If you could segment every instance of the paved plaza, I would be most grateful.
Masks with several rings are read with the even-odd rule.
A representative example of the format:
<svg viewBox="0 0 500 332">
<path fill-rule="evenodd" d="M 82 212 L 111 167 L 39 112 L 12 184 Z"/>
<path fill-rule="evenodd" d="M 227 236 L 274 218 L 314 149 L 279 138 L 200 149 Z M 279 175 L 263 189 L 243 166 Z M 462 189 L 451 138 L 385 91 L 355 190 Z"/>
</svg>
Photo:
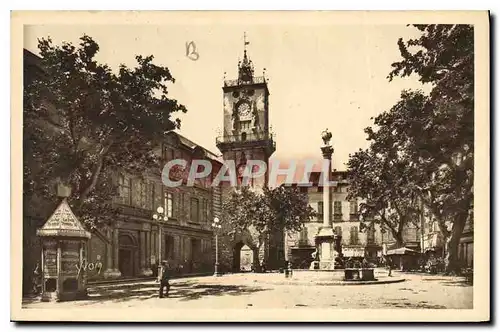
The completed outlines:
<svg viewBox="0 0 500 332">
<path fill-rule="evenodd" d="M 463 282 L 465 278 L 423 274 L 394 272 L 393 278 L 399 279 L 404 278 L 402 282 L 368 285 L 335 285 L 293 284 L 281 274 L 276 273 L 256 274 L 234 274 L 217 277 L 213 276 L 177 279 L 171 281 L 172 288 L 169 298 L 158 298 L 158 284 L 153 281 L 114 285 L 104 285 L 90 288 L 90 296 L 88 300 L 54 303 L 43 303 L 33 299 L 24 299 L 23 308 L 73 308 L 77 307 L 100 308 L 122 308 L 126 307 L 149 308 L 173 308 L 177 309 L 210 308 L 229 308 L 233 309 L 256 308 L 287 308 L 306 307 L 347 309 L 348 308 L 362 308 L 379 309 L 383 308 L 430 309 L 470 309 L 473 305 L 473 287 Z M 386 272 L 381 270 L 376 273 L 379 280 L 386 278 Z"/>
</svg>

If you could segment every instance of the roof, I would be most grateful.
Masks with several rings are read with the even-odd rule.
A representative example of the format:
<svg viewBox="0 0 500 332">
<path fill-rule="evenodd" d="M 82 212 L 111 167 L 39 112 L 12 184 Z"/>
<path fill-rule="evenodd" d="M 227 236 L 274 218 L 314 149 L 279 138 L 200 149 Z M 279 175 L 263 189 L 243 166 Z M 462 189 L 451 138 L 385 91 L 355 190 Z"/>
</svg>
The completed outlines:
<svg viewBox="0 0 500 332">
<path fill-rule="evenodd" d="M 90 238 L 91 236 L 90 232 L 86 231 L 71 209 L 67 202 L 66 197 L 59 205 L 47 221 L 37 232 L 37 236 L 49 237 L 71 237 Z"/>
<path fill-rule="evenodd" d="M 348 182 L 348 175 L 347 171 L 341 171 L 333 170 L 331 174 L 331 176 L 330 180 L 332 181 L 336 181 L 340 183 L 344 183 L 347 184 Z M 311 172 L 309 175 L 309 181 L 315 185 L 318 185 L 321 179 L 321 176 L 322 172 Z"/>
<path fill-rule="evenodd" d="M 25 84 L 31 81 L 36 77 L 40 77 L 45 74 L 45 72 L 41 64 L 41 58 L 37 55 L 26 49 L 23 49 L 23 60 L 24 80 Z"/>
<path fill-rule="evenodd" d="M 175 131 L 174 131 L 167 133 L 170 134 L 175 134 L 179 139 L 180 143 L 192 150 L 198 147 L 202 149 L 206 154 L 208 158 L 218 161 L 222 163 L 223 161 L 222 156 L 216 154 L 196 143 Z"/>
</svg>

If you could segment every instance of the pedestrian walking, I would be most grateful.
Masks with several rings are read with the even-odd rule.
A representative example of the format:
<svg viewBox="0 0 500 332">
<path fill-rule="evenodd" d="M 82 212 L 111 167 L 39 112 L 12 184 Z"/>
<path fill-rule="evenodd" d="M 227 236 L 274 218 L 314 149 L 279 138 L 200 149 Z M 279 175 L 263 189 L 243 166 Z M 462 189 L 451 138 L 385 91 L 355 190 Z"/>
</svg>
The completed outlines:
<svg viewBox="0 0 500 332">
<path fill-rule="evenodd" d="M 388 268 L 388 276 L 391 277 L 392 275 L 392 261 L 390 257 L 386 257 L 386 264 Z"/>
<path fill-rule="evenodd" d="M 166 287 L 166 292 L 165 296 L 168 297 L 170 288 L 169 279 L 168 262 L 166 261 L 162 261 L 161 266 L 162 266 L 161 270 L 160 285 L 159 293 L 159 297 L 162 298 L 164 297 L 164 290 Z"/>
</svg>

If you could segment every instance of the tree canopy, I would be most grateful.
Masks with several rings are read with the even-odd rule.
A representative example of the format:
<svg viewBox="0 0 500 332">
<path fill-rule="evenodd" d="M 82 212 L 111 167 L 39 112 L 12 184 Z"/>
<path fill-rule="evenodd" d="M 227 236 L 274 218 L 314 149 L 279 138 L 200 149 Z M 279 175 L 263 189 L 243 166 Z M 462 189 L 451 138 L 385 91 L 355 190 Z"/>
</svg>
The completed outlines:
<svg viewBox="0 0 500 332">
<path fill-rule="evenodd" d="M 96 59 L 100 47 L 91 37 L 83 35 L 78 46 L 66 42 L 55 46 L 50 38 L 39 39 L 40 65 L 44 73 L 33 79 L 24 89 L 24 198 L 41 197 L 53 201 L 55 193 L 50 187 L 56 179 L 71 187 L 72 191 L 69 201 L 76 214 L 88 225 L 93 226 L 112 219 L 115 213 L 110 200 L 117 192 L 111 175 L 118 171 L 140 174 L 149 169 L 159 169 L 159 156 L 154 153 L 154 148 L 166 132 L 180 127 L 180 119 L 171 117 L 177 112 L 186 112 L 186 108 L 174 99 L 168 98 L 168 84 L 176 82 L 167 67 L 155 65 L 152 56 L 136 56 L 137 66 L 133 69 L 121 64 L 116 72 L 107 65 L 98 63 Z"/>
<path fill-rule="evenodd" d="M 223 220 L 234 233 L 242 232 L 247 230 L 252 227 L 261 235 L 271 234 L 275 232 L 289 232 L 298 231 L 302 229 L 304 222 L 310 220 L 314 215 L 314 210 L 309 206 L 307 194 L 302 193 L 296 188 L 288 187 L 284 185 L 272 189 L 264 188 L 262 193 L 257 193 L 249 187 L 245 186 L 238 190 L 233 191 L 228 198 L 223 203 Z"/>
<path fill-rule="evenodd" d="M 419 111 L 425 99 L 420 93 L 402 92 L 401 99 L 390 111 L 382 113 L 373 120 L 377 130 L 371 127 L 366 128 L 367 138 L 371 143 L 369 149 L 361 150 L 351 155 L 348 164 L 348 170 L 350 177 L 350 185 L 348 199 L 361 198 L 360 211 L 363 223 L 368 224 L 376 223 L 380 224 L 382 230 L 388 230 L 396 241 L 398 246 L 402 246 L 404 242 L 403 233 L 404 229 L 412 224 L 417 226 L 421 209 L 416 189 L 410 185 L 414 177 L 413 170 L 414 164 L 404 151 L 404 143 L 399 140 L 399 135 L 395 115 L 410 109 Z"/>
<path fill-rule="evenodd" d="M 419 91 L 403 91 L 399 102 L 389 110 L 375 118 L 374 127 L 365 130 L 371 143 L 370 148 L 352 155 L 348 165 L 353 173 L 353 194 L 357 194 L 366 199 L 368 207 L 379 213 L 384 210 L 385 204 L 374 204 L 386 198 L 395 209 L 398 200 L 418 197 L 438 223 L 443 236 L 447 239 L 447 271 L 456 270 L 458 257 L 457 252 L 458 244 L 467 220 L 472 222 L 473 194 L 474 130 L 474 27 L 467 25 L 414 25 L 421 33 L 420 38 L 407 40 L 399 39 L 398 44 L 402 59 L 392 64 L 392 70 L 388 77 L 391 81 L 397 77 L 417 75 L 420 81 L 431 85 L 431 92 L 427 95 Z M 374 179 L 367 179 L 362 171 L 374 173 Z"/>
</svg>

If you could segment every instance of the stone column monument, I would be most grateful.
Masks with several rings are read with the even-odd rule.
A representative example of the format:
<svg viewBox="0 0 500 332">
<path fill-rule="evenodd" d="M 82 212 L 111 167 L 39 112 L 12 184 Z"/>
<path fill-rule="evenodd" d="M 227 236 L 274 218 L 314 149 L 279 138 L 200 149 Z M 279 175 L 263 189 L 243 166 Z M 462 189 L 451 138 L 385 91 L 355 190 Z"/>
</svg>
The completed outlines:
<svg viewBox="0 0 500 332">
<path fill-rule="evenodd" d="M 332 226 L 331 213 L 330 213 L 332 205 L 331 202 L 331 189 L 330 185 L 331 177 L 331 161 L 334 150 L 330 143 L 332 135 L 327 129 L 321 133 L 324 144 L 321 149 L 324 160 L 324 166 L 322 170 L 323 186 L 323 224 L 319 229 L 316 239 L 317 249 L 319 253 L 319 269 L 326 270 L 334 269 L 336 259 L 339 254 L 338 245 L 338 237 L 336 236 Z"/>
</svg>

